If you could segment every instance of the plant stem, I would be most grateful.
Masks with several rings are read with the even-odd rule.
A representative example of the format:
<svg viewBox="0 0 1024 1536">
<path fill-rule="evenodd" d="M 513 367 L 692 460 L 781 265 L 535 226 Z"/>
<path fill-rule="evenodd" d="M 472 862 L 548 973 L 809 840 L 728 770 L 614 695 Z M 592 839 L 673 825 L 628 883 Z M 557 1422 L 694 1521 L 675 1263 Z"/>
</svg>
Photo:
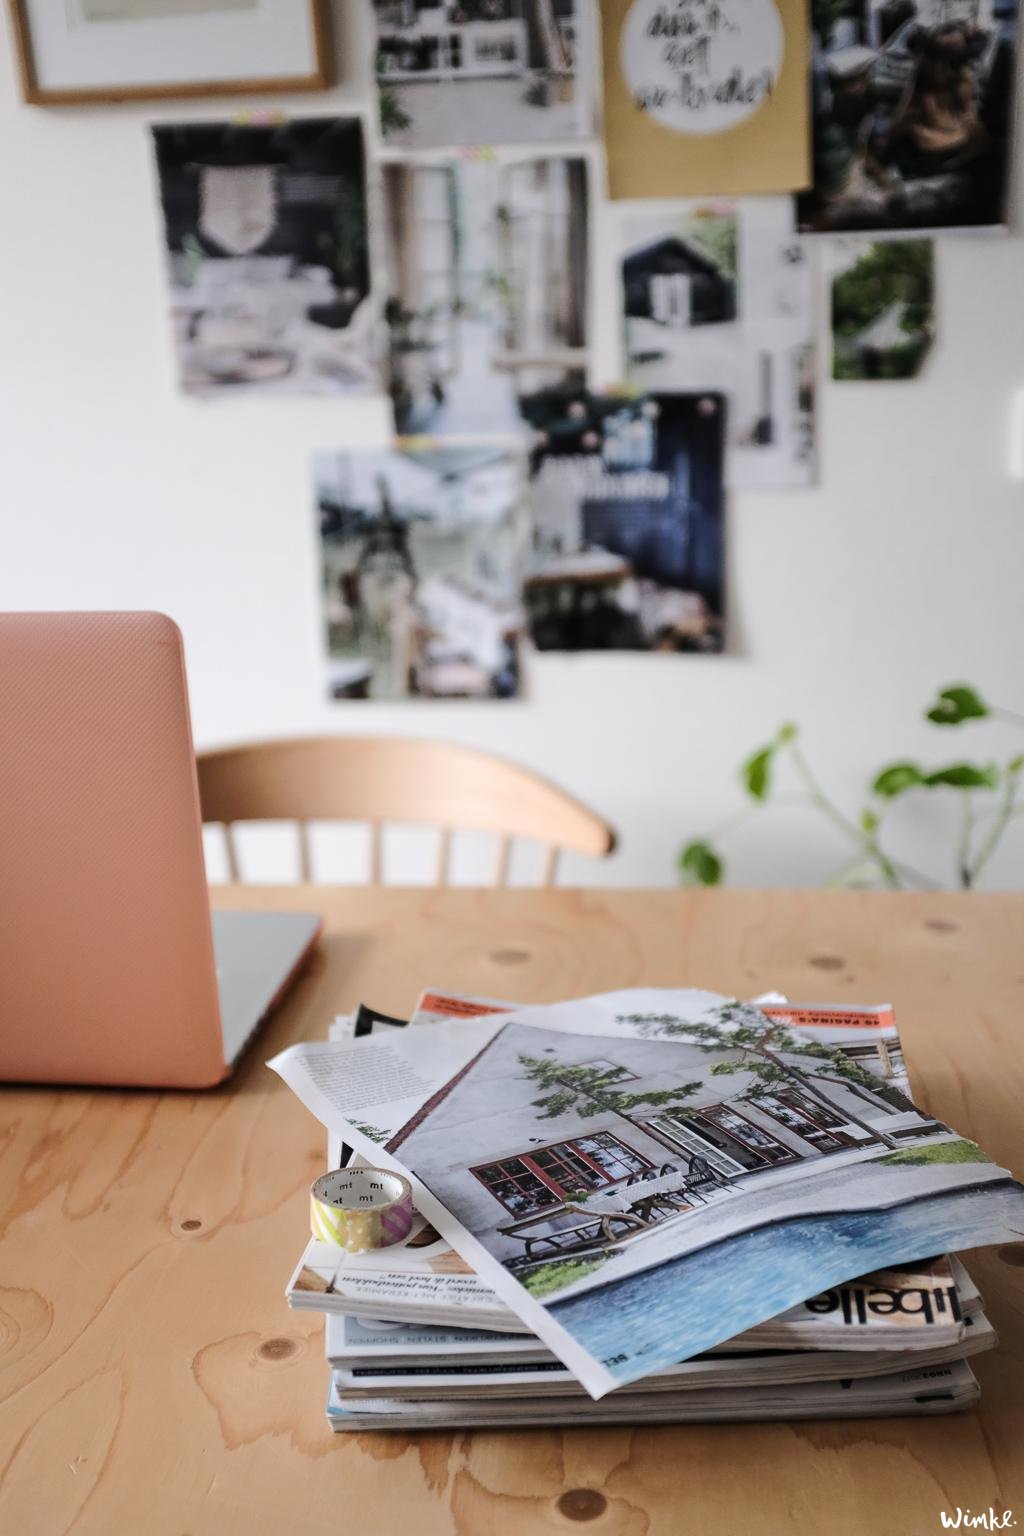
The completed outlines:
<svg viewBox="0 0 1024 1536">
<path fill-rule="evenodd" d="M 990 715 L 1018 726 L 1024 727 L 1024 715 L 1018 712 L 1000 707 L 990 706 Z"/>
<path fill-rule="evenodd" d="M 973 867 L 970 871 L 970 885 L 975 885 L 982 871 L 995 851 L 1011 818 L 1020 812 L 1016 809 L 1016 801 L 1019 785 L 1020 774 L 1007 769 L 1004 782 L 1002 803 L 975 860 Z"/>
<path fill-rule="evenodd" d="M 973 882 L 971 863 L 971 848 L 974 825 L 972 798 L 968 791 L 963 791 L 961 806 L 962 813 L 961 831 L 958 849 L 957 868 L 960 887 L 965 890 L 969 890 Z"/>
<path fill-rule="evenodd" d="M 862 872 L 866 874 L 870 871 L 874 871 L 875 865 L 863 849 L 858 849 L 851 858 L 843 862 L 827 879 L 824 884 L 829 888 L 853 886 L 852 878 L 855 873 Z"/>
<path fill-rule="evenodd" d="M 818 782 L 799 748 L 791 742 L 786 745 L 797 773 L 806 787 L 809 797 L 817 807 L 843 834 L 859 844 L 863 844 L 865 837 L 863 830 L 847 818 L 843 812 L 830 800 Z"/>
<path fill-rule="evenodd" d="M 755 806 L 743 806 L 741 809 L 714 827 L 704 840 L 708 842 L 714 847 L 727 838 L 754 815 L 759 807 Z"/>
<path fill-rule="evenodd" d="M 805 786 L 812 802 L 842 834 L 866 851 L 868 855 L 877 866 L 887 886 L 893 889 L 900 888 L 901 883 L 895 867 L 880 847 L 875 834 L 869 833 L 848 819 L 824 792 L 799 748 L 792 741 L 788 748 L 794 767 Z"/>
<path fill-rule="evenodd" d="M 799 748 L 791 741 L 787 746 L 793 765 L 806 788 L 811 802 L 849 839 L 854 842 L 877 867 L 886 885 L 891 889 L 903 889 L 904 877 L 925 888 L 937 889 L 942 887 L 939 881 L 903 861 L 891 858 L 881 846 L 879 830 L 869 832 L 850 820 L 829 798 L 819 784 Z"/>
</svg>

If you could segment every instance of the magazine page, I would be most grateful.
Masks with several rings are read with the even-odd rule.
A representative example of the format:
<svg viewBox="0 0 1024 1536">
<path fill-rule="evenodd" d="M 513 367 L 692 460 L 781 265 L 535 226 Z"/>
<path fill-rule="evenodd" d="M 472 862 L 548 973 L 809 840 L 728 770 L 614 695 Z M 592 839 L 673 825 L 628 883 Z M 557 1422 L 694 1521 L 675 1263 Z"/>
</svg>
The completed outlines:
<svg viewBox="0 0 1024 1536">
<path fill-rule="evenodd" d="M 395 1348 L 399 1341 L 410 1354 L 483 1355 L 498 1358 L 539 1348 L 517 1316 L 432 1229 L 418 1218 L 409 1237 L 394 1246 L 353 1256 L 332 1245 L 310 1240 L 285 1293 L 293 1307 L 331 1311 L 349 1336 L 352 1355 Z M 966 1320 L 981 1310 L 981 1297 L 961 1262 L 944 1256 L 856 1277 L 800 1302 L 796 1306 L 716 1346 L 716 1353 L 777 1344 L 787 1348 L 840 1348 L 848 1352 L 906 1348 L 907 1333 L 962 1338 Z M 380 1317 L 415 1316 L 415 1323 L 377 1322 L 373 1309 L 380 1308 Z M 357 1309 L 359 1316 L 339 1314 L 342 1307 Z M 354 1166 L 366 1166 L 367 1158 L 358 1157 Z"/>
<path fill-rule="evenodd" d="M 663 1370 L 620 1392 L 664 1393 L 727 1386 L 775 1387 L 781 1383 L 850 1380 L 949 1363 L 984 1352 L 996 1346 L 995 1331 L 983 1317 L 962 1342 L 895 1352 L 874 1352 L 850 1355 L 842 1350 L 769 1350 L 703 1355 Z M 342 1319 L 330 1319 L 326 1351 L 342 1397 L 347 1400 L 386 1395 L 404 1400 L 441 1397 L 467 1399 L 498 1396 L 576 1397 L 586 1395 L 575 1376 L 550 1356 L 543 1361 L 510 1357 L 503 1361 L 466 1361 L 455 1358 L 411 1361 L 386 1357 L 368 1362 L 349 1362 L 332 1351 L 330 1323 L 340 1324 Z"/>
<path fill-rule="evenodd" d="M 435 1400 L 402 1401 L 386 1397 L 345 1404 L 332 1378 L 328 1402 L 328 1418 L 333 1429 L 403 1429 L 549 1423 L 562 1428 L 572 1424 L 736 1421 L 766 1419 L 876 1417 L 883 1414 L 919 1414 L 953 1412 L 976 1402 L 980 1391 L 973 1373 L 963 1360 L 877 1377 L 816 1383 L 790 1383 L 759 1387 L 717 1388 L 671 1394 L 618 1393 L 599 1403 L 577 1398 L 571 1405 L 561 1401 L 497 1399 L 452 1403 Z"/>
<path fill-rule="evenodd" d="M 371 1256 L 345 1256 L 334 1244 L 310 1241 L 285 1291 L 290 1305 L 297 1309 L 326 1310 L 332 1305 L 359 1310 L 360 1315 L 373 1316 L 376 1312 L 401 1317 L 439 1309 L 448 1318 L 456 1317 L 467 1329 L 486 1325 L 477 1314 L 490 1321 L 494 1313 L 494 1297 L 474 1275 L 426 1268 L 427 1261 L 406 1268 L 376 1266 L 351 1261 Z M 513 1313 L 506 1319 L 502 1314 L 501 1327 L 523 1328 Z M 463 1263 L 446 1245 L 442 1245 L 459 1266 Z"/>
<path fill-rule="evenodd" d="M 906 1071 L 902 1048 L 891 1004 L 868 1006 L 798 1003 L 786 1000 L 759 1003 L 761 1010 L 769 1017 L 780 1021 L 800 1038 L 828 1046 L 839 1046 L 848 1058 L 862 1065 L 868 1071 L 892 1083 L 909 1097 L 913 1097 Z"/>
<path fill-rule="evenodd" d="M 472 1020 L 520 1009 L 523 1005 L 513 1002 L 454 993 L 435 988 L 427 988 L 422 992 L 409 1023 L 416 1026 L 458 1019 Z"/>
<path fill-rule="evenodd" d="M 709 993 L 639 989 L 478 1020 L 470 1032 L 453 1022 L 346 1043 L 292 1047 L 270 1063 L 324 1122 L 337 1126 L 365 1157 L 410 1176 L 418 1210 L 596 1397 L 706 1349 L 854 1275 L 928 1254 L 1012 1239 L 1024 1220 L 1024 1189 L 968 1140 L 913 1106 L 904 1094 L 837 1050 L 799 1035 L 755 1007 Z"/>
<path fill-rule="evenodd" d="M 538 1341 L 526 1334 L 504 1334 L 470 1328 L 417 1324 L 383 1322 L 379 1319 L 362 1319 L 344 1314 L 332 1314 L 326 1318 L 326 1352 L 329 1360 L 343 1365 L 368 1367 L 380 1360 L 388 1363 L 399 1357 L 411 1365 L 464 1362 L 500 1364 L 509 1359 L 552 1362 L 553 1358 Z"/>
</svg>

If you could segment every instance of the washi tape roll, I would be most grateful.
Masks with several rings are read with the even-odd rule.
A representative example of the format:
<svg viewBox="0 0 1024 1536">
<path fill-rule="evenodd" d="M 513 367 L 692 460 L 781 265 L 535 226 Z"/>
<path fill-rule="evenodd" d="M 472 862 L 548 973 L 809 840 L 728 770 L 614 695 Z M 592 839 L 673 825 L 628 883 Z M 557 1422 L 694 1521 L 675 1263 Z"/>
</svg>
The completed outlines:
<svg viewBox="0 0 1024 1536">
<path fill-rule="evenodd" d="M 412 1191 L 406 1178 L 391 1171 L 368 1168 L 339 1169 L 317 1179 L 311 1187 L 311 1232 L 316 1240 L 336 1244 L 351 1253 L 364 1253 L 401 1241 L 410 1232 L 413 1216 Z"/>
</svg>

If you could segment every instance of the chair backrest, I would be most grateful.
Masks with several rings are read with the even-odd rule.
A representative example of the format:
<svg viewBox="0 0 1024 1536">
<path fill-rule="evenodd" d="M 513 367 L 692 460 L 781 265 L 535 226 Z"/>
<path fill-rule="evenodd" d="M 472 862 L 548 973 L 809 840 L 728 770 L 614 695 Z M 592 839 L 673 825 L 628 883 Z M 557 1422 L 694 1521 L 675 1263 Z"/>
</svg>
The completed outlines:
<svg viewBox="0 0 1024 1536">
<path fill-rule="evenodd" d="M 615 832 L 605 821 L 553 784 L 518 765 L 463 746 L 434 741 L 391 737 L 341 736 L 260 743 L 198 754 L 197 765 L 203 821 L 223 824 L 231 879 L 241 878 L 233 824 L 253 820 L 286 820 L 298 823 L 301 878 L 313 879 L 308 823 L 316 821 L 368 822 L 371 832 L 371 880 L 381 883 L 382 828 L 388 824 L 427 825 L 438 829 L 437 884 L 448 883 L 451 832 L 475 829 L 499 834 L 494 884 L 506 885 L 513 839 L 540 841 L 546 848 L 542 882 L 552 885 L 562 850 L 603 858 L 615 845 Z"/>
</svg>

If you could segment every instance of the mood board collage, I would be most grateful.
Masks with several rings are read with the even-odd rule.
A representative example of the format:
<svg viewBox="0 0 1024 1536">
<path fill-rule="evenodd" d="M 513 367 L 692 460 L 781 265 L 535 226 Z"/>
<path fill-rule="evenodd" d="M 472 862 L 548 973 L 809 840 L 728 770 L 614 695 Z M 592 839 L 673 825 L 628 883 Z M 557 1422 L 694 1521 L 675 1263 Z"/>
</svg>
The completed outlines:
<svg viewBox="0 0 1024 1536">
<path fill-rule="evenodd" d="M 727 648 L 723 528 L 729 491 L 800 488 L 817 482 L 816 379 L 908 381 L 925 369 L 935 333 L 934 245 L 942 234 L 995 233 L 1006 227 L 1016 39 L 1016 0 L 812 0 L 809 15 L 802 0 L 357 0 L 366 6 L 365 111 L 352 108 L 154 126 L 178 380 L 186 394 L 214 399 L 269 393 L 387 396 L 395 418 L 392 444 L 320 451 L 310 469 L 321 551 L 320 592 L 329 696 L 338 700 L 515 699 L 529 693 L 530 657 L 546 652 L 720 653 Z M 612 378 L 595 376 L 594 333 L 610 312 L 621 363 Z"/>
</svg>

